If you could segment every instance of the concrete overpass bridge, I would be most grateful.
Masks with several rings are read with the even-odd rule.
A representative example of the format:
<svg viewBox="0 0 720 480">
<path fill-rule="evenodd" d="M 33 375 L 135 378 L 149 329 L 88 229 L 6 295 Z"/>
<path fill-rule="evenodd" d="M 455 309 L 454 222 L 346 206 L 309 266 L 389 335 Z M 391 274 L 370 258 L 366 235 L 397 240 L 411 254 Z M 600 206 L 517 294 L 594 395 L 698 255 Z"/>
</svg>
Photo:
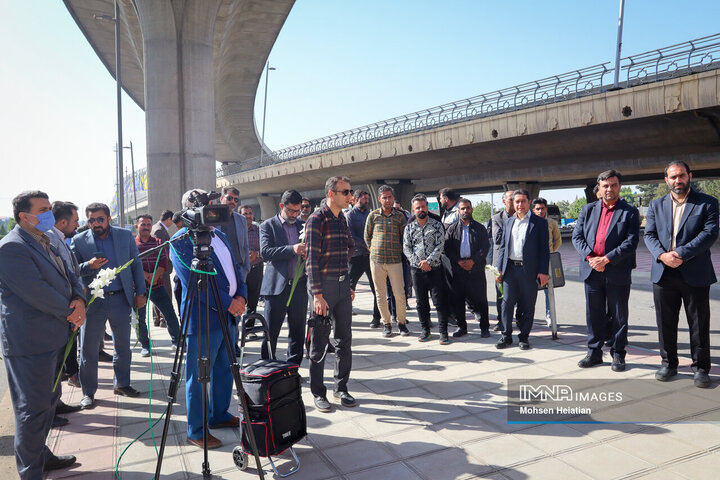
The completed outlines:
<svg viewBox="0 0 720 480">
<path fill-rule="evenodd" d="M 627 183 L 656 180 L 667 162 L 677 158 L 692 164 L 697 176 L 720 176 L 720 34 L 622 59 L 620 89 L 612 90 L 613 69 L 606 63 L 404 115 L 279 150 L 268 156 L 269 164 L 259 165 L 256 159 L 225 165 L 218 170 L 218 186 L 235 185 L 246 202 L 259 203 L 265 212 L 273 212 L 280 192 L 291 187 L 320 196 L 326 177 L 339 174 L 350 176 L 353 185 L 370 187 L 386 182 L 396 186 L 405 204 L 415 192 L 435 193 L 441 187 L 452 186 L 463 192 L 474 193 L 526 186 L 535 195 L 541 188 L 593 186 L 598 172 L 611 167 L 622 171 Z"/>
</svg>

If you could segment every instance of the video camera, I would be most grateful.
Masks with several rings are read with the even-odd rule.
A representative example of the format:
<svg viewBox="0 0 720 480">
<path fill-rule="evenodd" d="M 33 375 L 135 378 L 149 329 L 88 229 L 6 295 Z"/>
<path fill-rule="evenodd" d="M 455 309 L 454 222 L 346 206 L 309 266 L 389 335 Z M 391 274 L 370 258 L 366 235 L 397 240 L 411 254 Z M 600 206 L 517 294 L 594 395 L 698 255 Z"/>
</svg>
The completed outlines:
<svg viewBox="0 0 720 480">
<path fill-rule="evenodd" d="M 211 244 L 212 236 L 210 230 L 210 226 L 223 224 L 229 221 L 230 217 L 230 211 L 226 205 L 209 205 L 211 201 L 220 197 L 221 193 L 213 192 L 206 193 L 195 190 L 189 195 L 188 200 L 194 205 L 181 211 L 181 216 L 183 224 L 187 229 L 193 241 L 193 253 L 195 258 L 204 262 L 210 257 L 212 250 Z"/>
</svg>

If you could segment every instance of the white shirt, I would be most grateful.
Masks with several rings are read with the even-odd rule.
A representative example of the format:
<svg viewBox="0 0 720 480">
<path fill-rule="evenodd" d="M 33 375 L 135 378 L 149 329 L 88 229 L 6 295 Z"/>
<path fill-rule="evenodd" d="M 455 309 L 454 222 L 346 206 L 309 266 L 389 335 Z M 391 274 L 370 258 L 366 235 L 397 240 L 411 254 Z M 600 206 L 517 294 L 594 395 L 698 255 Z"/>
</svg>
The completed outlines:
<svg viewBox="0 0 720 480">
<path fill-rule="evenodd" d="M 528 212 L 522 220 L 518 219 L 517 212 L 512 216 L 516 219 L 513 223 L 509 245 L 509 258 L 512 260 L 523 261 L 523 249 L 529 224 L 530 212 Z"/>
<path fill-rule="evenodd" d="M 211 242 L 211 247 L 218 258 L 228 280 L 229 286 L 228 290 L 230 297 L 234 296 L 237 289 L 237 281 L 235 273 L 235 269 L 233 263 L 232 254 L 223 241 L 213 234 Z"/>
</svg>

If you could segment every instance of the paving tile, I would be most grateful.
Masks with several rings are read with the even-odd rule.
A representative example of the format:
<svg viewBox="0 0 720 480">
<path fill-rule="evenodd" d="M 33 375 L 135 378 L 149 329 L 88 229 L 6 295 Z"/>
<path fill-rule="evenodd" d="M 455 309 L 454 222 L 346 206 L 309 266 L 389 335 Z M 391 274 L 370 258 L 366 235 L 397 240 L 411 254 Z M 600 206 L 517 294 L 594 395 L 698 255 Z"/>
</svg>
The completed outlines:
<svg viewBox="0 0 720 480">
<path fill-rule="evenodd" d="M 359 471 L 394 460 L 386 445 L 382 442 L 370 440 L 360 440 L 343 446 L 325 449 L 323 453 L 328 457 L 341 473 L 350 473 Z"/>
<path fill-rule="evenodd" d="M 671 465 L 667 468 L 668 471 L 694 480 L 716 480 L 718 477 L 718 472 L 720 468 L 720 455 L 716 453 L 707 453 L 701 456 L 691 458 L 684 462 L 678 462 Z"/>
<path fill-rule="evenodd" d="M 471 415 L 467 410 L 459 406 L 449 404 L 448 402 L 432 403 L 428 403 L 424 404 L 420 404 L 404 409 L 408 414 L 421 422 L 432 424 L 443 422 L 459 418 L 463 418 Z"/>
<path fill-rule="evenodd" d="M 654 465 L 658 465 L 693 454 L 701 450 L 696 446 L 688 444 L 669 435 L 663 434 L 659 435 L 645 434 L 640 432 L 626 437 L 608 442 L 608 445 L 626 452 L 632 452 L 633 455 L 646 461 Z"/>
<path fill-rule="evenodd" d="M 560 455 L 558 458 L 562 461 L 598 480 L 617 478 L 628 475 L 634 472 L 646 469 L 653 465 L 640 459 L 622 450 L 617 449 L 605 444 L 600 445 L 595 445 L 589 448 Z M 607 467 L 612 464 L 612 468 Z"/>
<path fill-rule="evenodd" d="M 377 467 L 357 473 L 348 475 L 346 476 L 347 480 L 376 480 L 381 479 L 404 480 L 421 480 L 421 477 L 414 472 L 403 463 L 401 462 L 397 462 Z"/>
<path fill-rule="evenodd" d="M 343 420 L 345 421 L 330 422 L 318 428 L 308 429 L 308 438 L 312 444 L 321 449 L 348 443 L 361 439 L 368 438 L 370 435 L 366 430 L 350 419 Z"/>
<path fill-rule="evenodd" d="M 502 470 L 502 474 L 513 480 L 523 480 L 527 479 L 540 480 L 555 480 L 559 478 L 563 478 L 575 480 L 592 479 L 593 477 L 585 474 L 577 470 L 557 459 L 553 458 L 545 458 L 536 462 Z"/>
<path fill-rule="evenodd" d="M 420 456 L 413 459 L 408 459 L 405 463 L 407 464 L 424 479 L 463 480 L 474 478 L 480 475 L 484 475 L 494 470 L 494 468 L 468 455 L 463 449 L 452 447 L 438 452 Z"/>
<path fill-rule="evenodd" d="M 426 454 L 430 452 L 443 449 L 452 446 L 452 442 L 439 434 L 425 427 L 421 427 L 403 431 L 390 435 L 386 435 L 381 438 L 398 459 L 406 459 Z"/>
<path fill-rule="evenodd" d="M 546 456 L 546 453 L 530 444 L 523 441 L 510 434 L 504 434 L 493 437 L 482 439 L 474 442 L 468 443 L 463 446 L 464 450 L 478 460 L 490 463 L 497 466 L 506 467 L 533 459 L 538 459 Z"/>
<path fill-rule="evenodd" d="M 661 426 L 670 436 L 683 442 L 703 449 L 720 448 L 720 424 L 714 423 L 677 423 L 675 424 L 666 424 Z"/>
<path fill-rule="evenodd" d="M 476 414 L 463 417 L 445 422 L 434 424 L 432 428 L 441 436 L 450 441 L 453 445 L 458 446 L 483 438 L 498 435 L 497 427 L 489 423 L 482 421 Z"/>
<path fill-rule="evenodd" d="M 584 436 L 579 432 L 565 425 L 553 424 L 535 426 L 531 428 L 513 433 L 513 436 L 549 454 L 555 454 L 565 450 L 576 449 L 594 442 L 590 437 Z"/>
</svg>

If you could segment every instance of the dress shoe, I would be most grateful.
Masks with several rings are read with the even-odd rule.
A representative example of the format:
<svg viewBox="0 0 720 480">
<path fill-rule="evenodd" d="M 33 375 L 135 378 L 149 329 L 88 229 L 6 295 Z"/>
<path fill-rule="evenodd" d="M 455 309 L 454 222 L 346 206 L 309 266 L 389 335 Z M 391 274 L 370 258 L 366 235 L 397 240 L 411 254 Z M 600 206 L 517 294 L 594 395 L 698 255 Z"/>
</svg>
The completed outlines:
<svg viewBox="0 0 720 480">
<path fill-rule="evenodd" d="M 334 397 L 340 400 L 341 405 L 344 407 L 356 407 L 357 403 L 354 397 L 347 392 L 342 391 L 340 392 L 334 392 Z"/>
<path fill-rule="evenodd" d="M 114 394 L 129 397 L 138 397 L 141 393 L 129 385 L 124 387 L 118 387 L 114 389 Z"/>
<path fill-rule="evenodd" d="M 71 455 L 63 456 L 57 456 L 53 455 L 52 457 L 46 460 L 43 467 L 44 471 L 48 471 L 62 469 L 67 468 L 71 466 L 76 463 L 76 457 Z"/>
<path fill-rule="evenodd" d="M 59 401 L 56 407 L 55 413 L 56 415 L 61 414 L 65 414 L 72 413 L 82 410 L 82 406 L 79 404 L 74 404 L 70 405 L 63 402 L 64 401 Z"/>
<path fill-rule="evenodd" d="M 710 378 L 707 372 L 701 371 L 697 371 L 694 375 L 694 383 L 695 387 L 702 388 L 709 388 L 711 383 Z"/>
<path fill-rule="evenodd" d="M 482 329 L 480 334 L 481 338 L 489 338 L 491 335 L 489 329 Z"/>
<path fill-rule="evenodd" d="M 468 334 L 467 329 L 459 328 L 454 332 L 453 332 L 452 336 L 456 338 L 462 337 L 463 336 Z"/>
<path fill-rule="evenodd" d="M 327 399 L 326 397 L 318 396 L 316 396 L 314 400 L 315 407 L 316 407 L 318 411 L 325 413 L 327 413 L 331 411 L 331 405 Z"/>
<path fill-rule="evenodd" d="M 81 399 L 80 404 L 83 409 L 90 409 L 94 408 L 95 405 L 94 400 L 94 396 L 92 395 L 86 395 Z"/>
<path fill-rule="evenodd" d="M 618 355 L 615 355 L 612 362 L 611 369 L 615 372 L 620 372 L 625 371 L 626 367 L 626 365 L 625 360 Z"/>
<path fill-rule="evenodd" d="M 210 434 L 208 434 L 207 445 L 207 449 L 214 449 L 218 448 L 222 446 L 222 442 L 217 438 Z M 203 449 L 203 437 L 197 440 L 188 438 L 187 441 L 191 444 L 196 446 Z"/>
<path fill-rule="evenodd" d="M 662 366 L 655 374 L 655 379 L 659 381 L 664 381 L 662 382 L 668 381 L 678 373 L 677 368 L 670 368 L 666 366 Z"/>
<path fill-rule="evenodd" d="M 498 349 L 504 349 L 513 344 L 512 339 L 508 339 L 502 338 L 496 343 L 495 347 Z"/>
<path fill-rule="evenodd" d="M 113 355 L 112 355 L 108 353 L 103 350 L 101 350 L 98 355 L 98 361 L 101 362 L 106 362 L 110 363 L 113 362 Z"/>
<path fill-rule="evenodd" d="M 81 386 L 79 379 L 77 374 L 70 376 L 67 382 L 69 386 L 75 387 L 76 388 L 80 388 Z"/>
<path fill-rule="evenodd" d="M 602 358 L 595 358 L 590 355 L 587 355 L 577 363 L 578 367 L 583 368 L 588 368 L 597 365 L 602 364 L 603 362 Z"/>
<path fill-rule="evenodd" d="M 56 414 L 53 418 L 51 428 L 58 428 L 66 425 L 70 422 L 69 421 L 66 417 L 61 417 Z"/>
<path fill-rule="evenodd" d="M 209 428 L 213 429 L 230 428 L 238 428 L 240 424 L 239 417 L 233 416 L 232 418 L 224 422 L 217 424 L 213 424 L 209 425 Z"/>
<path fill-rule="evenodd" d="M 529 342 L 525 341 L 520 341 L 519 344 L 519 348 L 522 350 L 528 350 L 531 348 Z"/>
</svg>

